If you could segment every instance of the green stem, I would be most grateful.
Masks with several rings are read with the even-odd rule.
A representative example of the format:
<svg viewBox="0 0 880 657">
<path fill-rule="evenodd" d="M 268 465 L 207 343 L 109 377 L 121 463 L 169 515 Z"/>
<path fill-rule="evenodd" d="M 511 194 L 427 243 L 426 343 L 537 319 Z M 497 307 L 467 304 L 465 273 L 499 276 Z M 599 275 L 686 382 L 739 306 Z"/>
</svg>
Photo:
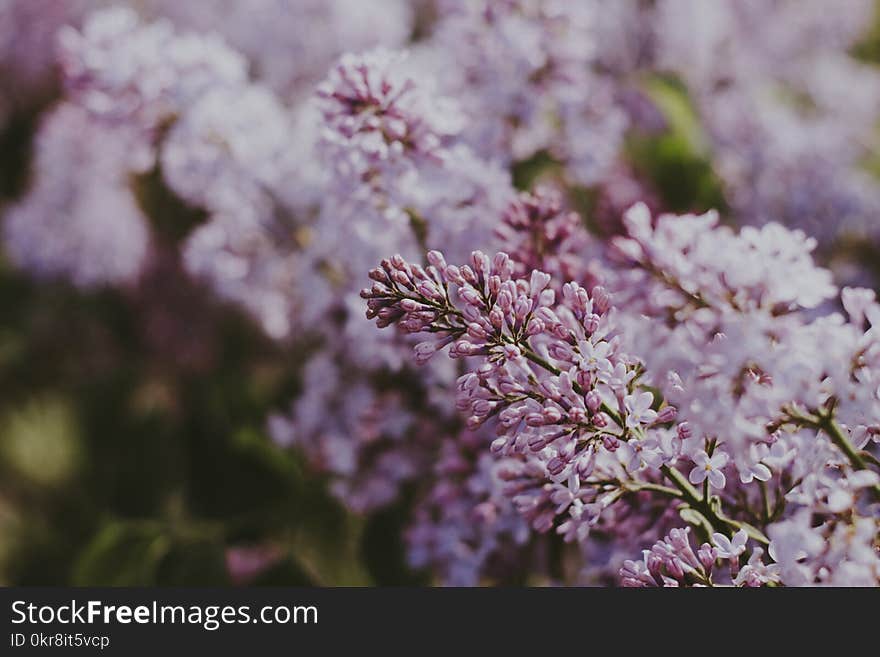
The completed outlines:
<svg viewBox="0 0 880 657">
<path fill-rule="evenodd" d="M 863 458 L 877 466 L 880 466 L 880 460 L 872 454 L 866 450 L 862 450 L 860 453 Z"/>
<path fill-rule="evenodd" d="M 815 426 L 825 432 L 831 440 L 847 457 L 854 469 L 861 470 L 865 470 L 869 469 L 866 461 L 856 448 L 854 447 L 838 424 L 833 419 L 832 414 L 821 414 L 818 419 Z M 880 484 L 875 484 L 870 487 L 876 496 L 880 497 Z"/>
<path fill-rule="evenodd" d="M 713 528 L 731 537 L 736 530 L 743 529 L 755 540 L 765 545 L 769 545 L 769 540 L 761 531 L 749 524 L 729 519 L 714 510 L 708 496 L 708 486 L 704 500 L 700 494 L 677 469 L 664 465 L 661 469 L 666 476 L 674 483 L 680 494 L 665 486 L 651 484 L 647 482 L 639 483 L 640 489 L 649 490 L 680 499 L 686 500 L 693 508 L 697 510 L 709 521 Z M 527 359 L 557 376 L 562 373 L 559 369 L 541 357 L 525 344 L 519 345 Z M 602 409 L 610 417 L 622 428 L 624 428 L 623 419 L 603 402 Z M 573 382 L 575 390 L 580 394 L 585 394 L 577 382 Z"/>
<path fill-rule="evenodd" d="M 760 530 L 749 524 L 731 519 L 714 510 L 711 504 L 703 501 L 699 492 L 684 476 L 680 471 L 668 465 L 662 465 L 661 470 L 675 485 L 681 491 L 683 499 L 702 514 L 716 530 L 730 537 L 739 529 L 744 529 L 751 538 L 765 545 L 769 545 L 769 540 Z"/>
<path fill-rule="evenodd" d="M 852 466 L 856 469 L 867 469 L 867 465 L 865 461 L 859 453 L 846 437 L 841 429 L 833 419 L 827 415 L 820 415 L 816 426 L 827 434 L 831 440 L 848 458 Z"/>
<path fill-rule="evenodd" d="M 772 511 L 771 510 L 766 483 L 764 481 L 758 480 L 759 487 L 761 494 L 763 513 L 763 519 L 765 523 L 769 523 Z"/>
<path fill-rule="evenodd" d="M 632 481 L 630 482 L 619 482 L 620 487 L 630 492 L 649 491 L 664 495 L 668 497 L 681 499 L 684 495 L 677 489 L 650 482 L 644 482 Z"/>
</svg>

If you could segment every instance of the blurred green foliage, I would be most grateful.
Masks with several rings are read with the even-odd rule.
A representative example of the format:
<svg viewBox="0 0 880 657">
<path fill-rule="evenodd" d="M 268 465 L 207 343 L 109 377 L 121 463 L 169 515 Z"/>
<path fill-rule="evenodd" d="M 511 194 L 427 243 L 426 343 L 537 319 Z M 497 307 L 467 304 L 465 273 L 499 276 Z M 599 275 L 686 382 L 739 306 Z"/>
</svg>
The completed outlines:
<svg viewBox="0 0 880 657">
<path fill-rule="evenodd" d="M 168 291 L 146 280 L 137 291 L 82 292 L 60 282 L 37 282 L 16 271 L 0 257 L 0 584 L 221 584 L 229 582 L 224 560 L 227 546 L 274 545 L 279 559 L 258 581 L 273 584 L 363 584 L 375 581 L 360 554 L 376 550 L 361 543 L 363 520 L 352 516 L 329 496 L 325 482 L 309 473 L 296 453 L 276 447 L 265 434 L 265 417 L 291 400 L 297 389 L 296 373 L 303 354 L 267 340 L 241 313 L 216 302 L 194 282 Z M 0 137 L 0 190 L 7 201 L 25 189 L 29 142 L 35 122 L 16 117 Z M 177 222 L 155 226 L 160 239 L 175 242 L 201 218 L 164 194 L 155 174 L 135 183 L 140 201 L 151 216 Z M 176 334 L 169 335 L 155 319 L 174 315 Z"/>
<path fill-rule="evenodd" d="M 713 207 L 723 212 L 726 206 L 721 185 L 712 168 L 710 147 L 684 86 L 677 79 L 652 77 L 643 81 L 642 89 L 661 112 L 666 122 L 667 129 L 657 134 L 630 133 L 626 147 L 626 152 L 636 171 L 646 179 L 652 181 L 666 208 L 673 212 L 704 211 Z"/>
<path fill-rule="evenodd" d="M 327 494 L 325 482 L 310 475 L 296 453 L 278 448 L 267 437 L 263 427 L 268 413 L 294 394 L 297 355 L 269 342 L 238 313 L 223 307 L 208 308 L 215 322 L 195 326 L 191 340 L 210 343 L 210 356 L 194 364 L 161 350 L 146 335 L 140 302 L 120 292 L 82 293 L 60 284 L 31 282 L 4 265 L 0 270 L 0 489 L 0 575 L 7 584 L 226 584 L 225 547 L 269 542 L 279 548 L 282 558 L 265 576 L 273 584 L 345 583 L 360 584 L 372 581 L 357 552 L 371 550 L 359 543 L 363 521 L 348 514 Z"/>
</svg>

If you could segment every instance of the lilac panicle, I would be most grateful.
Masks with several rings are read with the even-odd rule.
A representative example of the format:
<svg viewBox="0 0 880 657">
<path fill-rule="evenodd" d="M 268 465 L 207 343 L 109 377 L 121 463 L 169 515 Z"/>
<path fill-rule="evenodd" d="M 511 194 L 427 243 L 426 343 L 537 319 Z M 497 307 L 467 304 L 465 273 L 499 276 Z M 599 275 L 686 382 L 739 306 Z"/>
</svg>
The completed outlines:
<svg viewBox="0 0 880 657">
<path fill-rule="evenodd" d="M 468 427 L 477 428 L 491 419 L 499 436 L 490 444 L 493 452 L 519 459 L 501 474 L 514 503 L 537 531 L 550 530 L 557 516 L 567 511 L 570 518 L 557 529 L 572 539 L 582 539 L 603 508 L 617 499 L 588 483 L 598 464 L 624 442 L 640 438 L 659 421 L 651 393 L 637 389 L 638 364 L 623 353 L 613 331 L 611 300 L 601 287 L 591 293 L 573 281 L 562 286 L 559 301 L 548 274 L 534 269 L 528 279 L 515 277 L 516 264 L 503 252 L 491 258 L 479 251 L 473 253 L 469 265 L 449 265 L 440 252 L 431 251 L 425 268 L 394 256 L 369 273 L 374 284 L 360 293 L 367 302 L 367 316 L 381 327 L 395 325 L 406 333 L 424 334 L 429 338 L 415 346 L 416 361 L 425 362 L 446 346 L 451 357 L 472 359 L 471 371 L 458 379 L 458 407 L 467 417 Z"/>
</svg>

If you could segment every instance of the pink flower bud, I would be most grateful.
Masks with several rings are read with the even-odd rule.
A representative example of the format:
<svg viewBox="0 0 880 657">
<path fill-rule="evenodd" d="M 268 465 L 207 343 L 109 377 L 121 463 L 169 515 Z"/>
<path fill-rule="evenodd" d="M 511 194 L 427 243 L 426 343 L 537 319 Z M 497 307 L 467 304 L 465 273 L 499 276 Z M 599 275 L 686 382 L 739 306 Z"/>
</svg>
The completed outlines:
<svg viewBox="0 0 880 657">
<path fill-rule="evenodd" d="M 493 259 L 493 267 L 494 271 L 499 272 L 503 272 L 506 270 L 509 263 L 509 257 L 506 253 L 502 252 L 497 252 Z"/>
<path fill-rule="evenodd" d="M 432 250 L 427 253 L 427 259 L 430 264 L 434 266 L 437 270 L 443 272 L 447 266 L 443 253 L 436 250 Z"/>
<path fill-rule="evenodd" d="M 592 298 L 595 311 L 600 315 L 604 315 L 611 307 L 611 296 L 605 288 L 601 286 L 597 286 L 593 288 L 591 296 Z"/>
<path fill-rule="evenodd" d="M 528 446 L 531 451 L 537 452 L 543 449 L 547 444 L 547 442 L 543 436 L 537 435 L 533 435 L 528 441 Z"/>
<path fill-rule="evenodd" d="M 715 549 L 707 543 L 703 543 L 698 550 L 697 555 L 700 562 L 706 571 L 711 571 L 717 558 L 717 554 Z"/>
<path fill-rule="evenodd" d="M 540 294 L 547 286 L 550 282 L 551 278 L 549 274 L 538 270 L 533 270 L 531 274 L 529 286 L 531 295 L 536 296 Z"/>
<path fill-rule="evenodd" d="M 565 469 L 566 463 L 561 459 L 557 457 L 553 457 L 547 464 L 547 470 L 550 475 L 555 477 L 561 473 Z"/>
<path fill-rule="evenodd" d="M 521 322 L 528 315 L 532 308 L 532 300 L 526 297 L 520 297 L 516 300 L 515 307 L 515 315 Z"/>
<path fill-rule="evenodd" d="M 491 451 L 494 453 L 498 453 L 502 451 L 506 446 L 508 441 L 507 437 L 502 436 L 493 440 L 490 446 Z"/>
<path fill-rule="evenodd" d="M 426 341 L 417 344 L 414 348 L 415 358 L 417 364 L 424 364 L 433 356 L 437 349 L 437 343 L 430 341 Z"/>
<path fill-rule="evenodd" d="M 668 423 L 674 421 L 677 415 L 677 407 L 667 405 L 658 412 L 657 417 L 655 421 L 656 424 L 663 424 Z"/>
<path fill-rule="evenodd" d="M 459 297 L 466 303 L 473 306 L 478 306 L 482 304 L 482 301 L 478 293 L 471 287 L 466 286 L 459 288 Z"/>
<path fill-rule="evenodd" d="M 493 327 L 499 330 L 503 327 L 504 321 L 504 314 L 501 309 L 496 306 L 489 312 L 489 320 Z"/>
<path fill-rule="evenodd" d="M 489 275 L 491 270 L 490 265 L 490 261 L 487 255 L 480 251 L 473 251 L 471 257 L 475 272 L 478 272 L 484 280 Z"/>
<path fill-rule="evenodd" d="M 526 416 L 525 421 L 528 426 L 537 427 L 543 426 L 545 424 L 545 420 L 543 415 L 539 413 L 531 413 Z"/>
<path fill-rule="evenodd" d="M 578 474 L 583 478 L 589 477 L 592 473 L 594 469 L 596 461 L 596 453 L 592 446 L 578 459 L 577 468 Z"/>
<path fill-rule="evenodd" d="M 441 270 L 443 273 L 446 280 L 456 285 L 463 285 L 465 281 L 461 273 L 459 268 L 453 265 L 448 265 L 445 269 Z"/>
<path fill-rule="evenodd" d="M 369 275 L 370 279 L 380 283 L 388 283 L 390 279 L 389 278 L 387 273 L 382 269 L 378 268 L 370 269 Z"/>
<path fill-rule="evenodd" d="M 567 489 L 556 489 L 551 495 L 551 500 L 556 506 L 563 505 L 567 505 L 573 500 L 573 496 L 571 492 Z"/>
<path fill-rule="evenodd" d="M 579 386 L 584 390 L 588 390 L 592 387 L 593 381 L 593 376 L 591 372 L 584 370 L 578 370 L 576 374 L 576 380 Z M 591 408 L 594 412 L 596 409 Z"/>
<path fill-rule="evenodd" d="M 529 336 L 534 336 L 539 334 L 543 332 L 545 327 L 542 321 L 533 317 L 529 321 L 526 327 L 526 331 Z"/>
<path fill-rule="evenodd" d="M 468 324 L 468 328 L 467 329 L 468 335 L 478 340 L 485 340 L 487 336 L 485 329 L 479 324 L 474 322 Z"/>
<path fill-rule="evenodd" d="M 542 411 L 542 414 L 547 424 L 555 424 L 559 422 L 562 418 L 562 414 L 560 410 L 556 407 L 552 406 L 545 406 Z"/>
<path fill-rule="evenodd" d="M 586 332 L 590 335 L 594 333 L 598 330 L 599 326 L 600 320 L 599 316 L 595 314 L 590 314 L 585 317 L 583 323 L 584 328 Z"/>
</svg>

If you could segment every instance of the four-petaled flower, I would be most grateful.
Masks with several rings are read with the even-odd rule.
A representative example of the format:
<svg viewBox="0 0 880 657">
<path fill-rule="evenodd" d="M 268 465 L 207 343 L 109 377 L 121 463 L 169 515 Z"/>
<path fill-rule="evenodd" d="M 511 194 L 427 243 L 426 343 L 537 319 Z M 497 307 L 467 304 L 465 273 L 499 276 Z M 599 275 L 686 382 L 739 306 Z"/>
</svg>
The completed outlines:
<svg viewBox="0 0 880 657">
<path fill-rule="evenodd" d="M 702 483 L 708 478 L 710 485 L 715 488 L 719 489 L 723 489 L 726 483 L 726 478 L 722 471 L 728 460 L 728 455 L 723 452 L 719 452 L 710 457 L 705 451 L 701 451 L 694 455 L 695 466 L 691 471 L 689 475 L 689 479 L 692 484 L 697 485 Z"/>
<path fill-rule="evenodd" d="M 731 539 L 720 533 L 713 533 L 712 538 L 718 556 L 722 558 L 736 558 L 745 551 L 748 535 L 744 529 L 740 529 Z"/>
<path fill-rule="evenodd" d="M 650 425 L 657 417 L 657 412 L 651 409 L 654 399 L 652 392 L 643 392 L 636 394 L 630 395 L 625 398 L 625 406 L 627 411 L 626 426 L 630 428 L 635 428 L 641 425 Z"/>
</svg>

